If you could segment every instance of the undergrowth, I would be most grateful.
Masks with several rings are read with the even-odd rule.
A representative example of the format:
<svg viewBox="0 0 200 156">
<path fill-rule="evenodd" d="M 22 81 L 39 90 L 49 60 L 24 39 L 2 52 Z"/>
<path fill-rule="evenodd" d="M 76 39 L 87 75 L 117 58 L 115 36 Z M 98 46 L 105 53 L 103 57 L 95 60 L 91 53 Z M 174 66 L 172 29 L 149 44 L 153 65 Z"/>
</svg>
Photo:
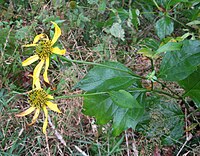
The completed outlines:
<svg viewBox="0 0 200 156">
<path fill-rule="evenodd" d="M 200 14 L 199 10 L 200 4 L 197 0 L 153 0 L 149 1 L 143 0 L 138 1 L 94 0 L 68 1 L 57 0 L 47 1 L 31 0 L 27 1 L 1 0 L 0 5 L 0 49 L 1 53 L 0 60 L 0 145 L 0 155 L 90 155 L 143 156 L 152 155 L 156 156 L 187 155 L 192 155 L 196 156 L 200 154 L 199 108 L 200 104 L 199 67 L 200 50 L 199 43 L 199 23 Z M 33 126 L 27 126 L 34 115 L 30 115 L 22 118 L 14 116 L 21 111 L 30 108 L 25 93 L 32 89 L 32 77 L 34 68 L 37 64 L 33 62 L 32 66 L 22 67 L 22 62 L 33 54 L 34 48 L 25 48 L 21 46 L 31 43 L 36 35 L 44 33 L 52 38 L 55 32 L 50 21 L 57 22 L 63 33 L 55 45 L 66 50 L 65 56 L 61 57 L 53 54 L 50 58 L 51 62 L 48 72 L 50 84 L 46 83 L 41 75 L 41 82 L 48 91 L 55 96 L 54 101 L 58 106 L 62 113 L 49 112 L 47 135 L 42 134 L 42 128 L 44 117 L 41 113 Z M 130 113 L 128 117 L 120 118 L 125 108 L 129 111 L 133 108 L 127 99 L 124 103 L 124 97 L 137 103 L 134 107 L 138 111 Z M 125 78 L 135 76 L 130 85 L 120 85 L 130 81 Z M 113 101 L 111 110 L 106 110 L 109 100 Z M 102 85 L 96 84 L 98 80 L 102 81 Z M 113 78 L 108 77 L 113 74 Z M 113 79 L 108 82 L 108 78 Z M 183 52 L 187 54 L 182 56 Z M 133 116 L 138 113 L 138 116 Z"/>
</svg>

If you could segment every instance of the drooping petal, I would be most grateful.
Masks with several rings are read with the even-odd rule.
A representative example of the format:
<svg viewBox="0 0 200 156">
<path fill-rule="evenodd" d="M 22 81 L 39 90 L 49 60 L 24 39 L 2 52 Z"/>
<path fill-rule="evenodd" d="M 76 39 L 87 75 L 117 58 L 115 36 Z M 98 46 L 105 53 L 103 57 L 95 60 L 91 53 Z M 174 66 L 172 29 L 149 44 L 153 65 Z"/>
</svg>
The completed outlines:
<svg viewBox="0 0 200 156">
<path fill-rule="evenodd" d="M 46 104 L 50 109 L 56 112 L 60 113 L 62 112 L 58 109 L 57 104 L 55 104 L 49 101 L 47 101 Z"/>
<path fill-rule="evenodd" d="M 33 47 L 39 45 L 37 44 L 29 44 L 25 45 L 22 45 L 22 47 Z"/>
<path fill-rule="evenodd" d="M 47 98 L 53 100 L 55 98 L 51 95 L 48 95 Z"/>
<path fill-rule="evenodd" d="M 20 117 L 25 116 L 31 113 L 35 110 L 35 107 L 31 107 L 29 108 L 23 112 L 15 115 L 16 117 Z"/>
<path fill-rule="evenodd" d="M 49 57 L 46 58 L 45 66 L 45 70 L 43 76 L 45 82 L 49 83 L 48 76 L 47 75 L 47 71 L 49 67 Z"/>
<path fill-rule="evenodd" d="M 33 72 L 33 80 L 35 83 L 37 79 L 38 79 L 43 65 L 44 65 L 45 60 L 41 60 L 37 66 L 35 68 Z M 34 80 L 35 80 L 35 81 L 34 81 Z"/>
<path fill-rule="evenodd" d="M 35 89 L 41 89 L 40 80 L 40 79 L 35 77 L 33 80 L 33 83 L 32 88 Z"/>
<path fill-rule="evenodd" d="M 40 34 L 38 35 L 34 38 L 33 44 L 35 44 L 41 39 L 46 37 L 47 38 L 49 37 L 45 34 Z"/>
<path fill-rule="evenodd" d="M 46 106 L 44 106 L 43 109 L 45 117 L 45 119 L 43 125 L 43 133 L 46 134 L 46 130 L 48 123 L 48 112 L 46 108 Z"/>
<path fill-rule="evenodd" d="M 22 62 L 22 66 L 26 66 L 31 64 L 39 59 L 39 56 L 38 55 L 34 55 L 28 58 L 24 61 Z"/>
<path fill-rule="evenodd" d="M 51 21 L 51 22 L 54 26 L 55 28 L 55 32 L 53 38 L 51 42 L 51 46 L 54 45 L 55 42 L 57 41 L 61 34 L 61 30 L 56 23 Z"/>
<path fill-rule="evenodd" d="M 37 108 L 34 115 L 31 123 L 27 125 L 29 125 L 30 126 L 35 123 L 39 115 L 40 111 L 40 110 L 41 109 Z"/>
<path fill-rule="evenodd" d="M 59 54 L 59 55 L 63 55 L 67 52 L 66 51 L 65 49 L 61 50 L 57 47 L 53 48 L 52 49 L 52 53 Z"/>
</svg>

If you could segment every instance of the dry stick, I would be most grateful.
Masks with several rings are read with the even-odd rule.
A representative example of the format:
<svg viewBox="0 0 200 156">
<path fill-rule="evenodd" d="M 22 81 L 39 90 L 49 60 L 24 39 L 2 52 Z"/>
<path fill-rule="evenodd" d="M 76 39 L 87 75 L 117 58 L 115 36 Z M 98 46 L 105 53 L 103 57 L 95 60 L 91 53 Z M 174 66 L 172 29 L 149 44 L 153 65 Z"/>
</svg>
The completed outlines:
<svg viewBox="0 0 200 156">
<path fill-rule="evenodd" d="M 133 139 L 132 146 L 133 148 L 134 156 L 138 156 L 138 150 L 136 148 L 135 141 L 135 137 L 134 139 L 135 134 L 132 132 Z"/>
<path fill-rule="evenodd" d="M 186 134 L 186 140 L 180 149 L 176 156 L 179 156 L 181 152 L 187 143 L 192 137 L 193 136 L 189 134 L 187 130 L 188 129 L 187 118 L 187 110 L 185 107 L 185 120 Z"/>
<path fill-rule="evenodd" d="M 187 156 L 190 152 L 189 150 L 187 153 L 183 154 L 183 156 Z"/>
<path fill-rule="evenodd" d="M 55 128 L 55 127 L 51 121 L 50 117 L 48 115 L 48 120 L 49 124 L 54 131 L 55 132 L 55 136 L 56 136 L 58 140 L 60 140 L 61 143 L 65 146 L 66 146 L 66 142 L 64 140 L 62 136 Z"/>
<path fill-rule="evenodd" d="M 51 156 L 50 151 L 49 145 L 48 142 L 48 137 L 46 133 L 45 136 L 47 146 L 48 156 Z"/>
<path fill-rule="evenodd" d="M 130 156 L 129 149 L 129 145 L 128 140 L 127 131 L 125 131 L 125 136 L 127 149 L 127 156 Z"/>
<path fill-rule="evenodd" d="M 129 0 L 129 7 L 131 7 L 132 0 Z"/>
<path fill-rule="evenodd" d="M 85 152 L 81 150 L 78 146 L 74 145 L 75 148 L 84 156 L 88 156 Z"/>
<path fill-rule="evenodd" d="M 186 137 L 186 140 L 179 151 L 176 156 L 179 156 L 181 152 L 186 145 L 188 141 L 192 138 L 192 135 L 188 136 L 190 137 Z"/>
<path fill-rule="evenodd" d="M 122 0 L 122 7 L 124 7 L 124 0 Z"/>
<path fill-rule="evenodd" d="M 2 52 L 2 56 L 1 56 L 3 60 L 3 57 L 5 50 L 7 46 L 7 44 L 9 40 L 10 34 L 13 28 L 13 25 L 10 29 L 6 38 L 6 40 L 4 44 L 4 47 Z"/>
</svg>

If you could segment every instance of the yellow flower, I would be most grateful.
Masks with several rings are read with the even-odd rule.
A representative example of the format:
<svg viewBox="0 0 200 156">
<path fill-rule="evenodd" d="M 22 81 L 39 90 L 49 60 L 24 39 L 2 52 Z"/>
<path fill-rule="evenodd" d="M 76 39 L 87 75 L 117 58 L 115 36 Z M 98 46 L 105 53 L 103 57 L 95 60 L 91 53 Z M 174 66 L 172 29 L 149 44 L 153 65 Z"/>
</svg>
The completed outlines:
<svg viewBox="0 0 200 156">
<path fill-rule="evenodd" d="M 37 87 L 33 89 L 33 90 L 28 93 L 28 99 L 30 106 L 30 108 L 29 108 L 23 112 L 15 115 L 17 117 L 22 117 L 27 115 L 35 111 L 35 113 L 33 117 L 32 121 L 29 125 L 28 123 L 29 126 L 35 123 L 39 115 L 41 108 L 44 112 L 45 118 L 43 125 L 43 133 L 46 134 L 46 130 L 48 123 L 48 112 L 47 107 L 52 110 L 56 112 L 60 113 L 62 112 L 58 109 L 57 104 L 55 104 L 49 101 L 50 100 L 54 99 L 53 96 L 50 95 L 45 92 L 40 86 L 39 79 L 37 79 L 34 85 Z"/>
<path fill-rule="evenodd" d="M 61 50 L 57 47 L 53 47 L 53 46 L 58 39 L 61 34 L 61 31 L 57 24 L 54 22 L 50 22 L 54 25 L 55 29 L 55 32 L 52 40 L 50 40 L 46 34 L 40 34 L 35 37 L 34 40 L 32 44 L 25 45 L 22 47 L 36 47 L 35 54 L 24 61 L 22 62 L 22 66 L 26 66 L 29 65 L 38 60 L 40 60 L 39 64 L 36 66 L 33 72 L 33 85 L 35 82 L 37 78 L 38 80 L 41 71 L 44 64 L 45 62 L 45 68 L 43 76 L 45 82 L 49 83 L 47 72 L 49 65 L 49 58 L 52 53 L 63 55 L 67 52 L 66 51 L 65 49 Z"/>
</svg>

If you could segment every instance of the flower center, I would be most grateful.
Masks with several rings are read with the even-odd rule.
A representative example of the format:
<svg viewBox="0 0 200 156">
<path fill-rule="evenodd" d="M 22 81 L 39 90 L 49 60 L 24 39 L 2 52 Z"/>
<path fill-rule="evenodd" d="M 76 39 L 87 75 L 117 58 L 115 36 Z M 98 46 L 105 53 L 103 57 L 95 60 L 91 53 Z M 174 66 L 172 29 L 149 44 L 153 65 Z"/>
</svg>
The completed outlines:
<svg viewBox="0 0 200 156">
<path fill-rule="evenodd" d="M 46 103 L 48 99 L 47 96 L 49 95 L 42 89 L 36 89 L 38 90 L 34 90 L 28 94 L 29 100 L 30 105 L 37 108 L 41 108 L 46 105 Z"/>
<path fill-rule="evenodd" d="M 44 41 L 40 41 L 38 45 L 36 47 L 36 53 L 39 57 L 41 59 L 45 59 L 50 56 L 52 50 L 51 41 L 52 40 L 42 40 Z"/>
</svg>

